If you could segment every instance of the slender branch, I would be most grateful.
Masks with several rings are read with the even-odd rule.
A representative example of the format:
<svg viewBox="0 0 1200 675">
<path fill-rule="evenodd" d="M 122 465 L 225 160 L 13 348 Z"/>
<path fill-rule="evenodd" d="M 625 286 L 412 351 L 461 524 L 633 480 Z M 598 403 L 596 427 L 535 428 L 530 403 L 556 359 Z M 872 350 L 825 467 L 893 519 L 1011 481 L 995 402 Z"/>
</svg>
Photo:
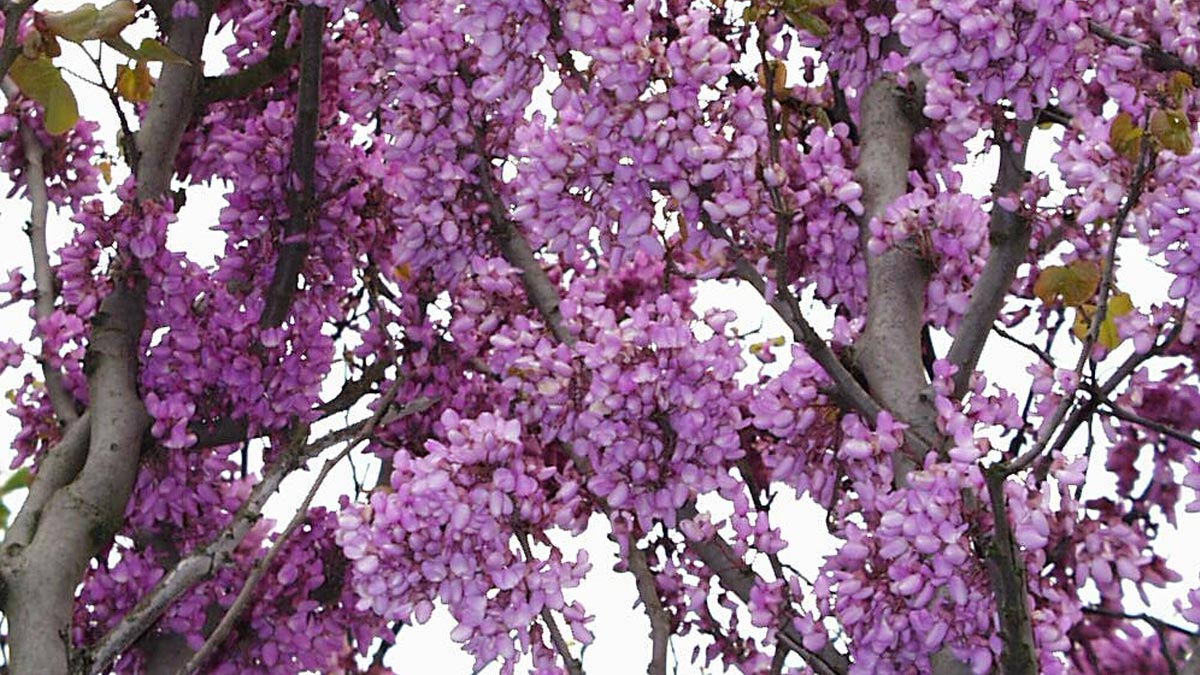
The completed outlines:
<svg viewBox="0 0 1200 675">
<path fill-rule="evenodd" d="M 1200 632 L 1195 631 L 1145 613 L 1130 613 L 1097 606 L 1085 606 L 1081 608 L 1084 614 L 1137 621 L 1142 621 L 1152 626 L 1161 628 L 1193 638 L 1200 638 Z"/>
<path fill-rule="evenodd" d="M 507 261 L 521 272 L 529 300 L 540 313 L 557 339 L 570 346 L 575 340 L 560 319 L 558 292 L 533 254 L 531 248 L 519 230 L 507 217 L 506 208 L 495 192 L 482 144 L 483 129 L 476 133 L 473 149 L 480 158 L 481 168 L 477 169 L 484 200 L 488 206 L 492 224 L 497 230 L 498 243 Z M 758 577 L 722 538 L 714 535 L 702 542 L 688 540 L 688 547 L 732 591 L 744 601 L 749 601 L 750 590 Z M 869 418 L 873 420 L 879 408 L 854 379 L 811 326 L 776 295 L 772 305 L 797 333 L 797 338 L 811 342 L 811 352 L 823 366 L 827 363 L 833 379 L 845 378 L 847 396 L 870 411 Z M 803 648 L 803 637 L 791 624 L 789 617 L 785 617 L 780 631 L 781 639 L 788 648 L 803 657 L 819 675 L 844 675 L 849 667 L 848 659 L 829 644 L 818 654 Z M 761 293 L 765 291 L 766 282 L 734 248 L 739 273 Z M 586 477 L 595 473 L 587 459 L 567 447 L 575 467 Z M 677 520 L 687 520 L 696 517 L 695 505 L 689 502 L 677 511 Z M 628 548 L 630 569 L 640 566 L 635 558 L 645 553 L 632 543 Z M 603 511 L 610 511 L 606 501 L 593 495 Z M 706 227 L 720 235 L 714 224 L 706 220 Z M 642 601 L 650 610 L 650 601 L 644 596 Z M 651 617 L 653 631 L 655 619 Z"/>
<path fill-rule="evenodd" d="M 1028 593 L 1024 562 L 1013 536 L 1003 489 L 1007 474 L 1003 467 L 989 467 L 984 473 L 994 521 L 993 539 L 986 548 L 988 568 L 999 617 L 1001 638 L 1004 645 L 1000 655 L 1001 671 L 1004 675 L 1037 675 L 1037 666 L 1032 629 L 1028 608 Z"/>
<path fill-rule="evenodd" d="M 390 364 L 385 361 L 378 361 L 364 368 L 362 377 L 347 382 L 335 397 L 317 405 L 314 410 L 319 420 L 347 411 L 357 403 L 380 381 Z M 248 441 L 249 426 L 245 419 L 237 418 L 222 418 L 214 421 L 192 423 L 189 427 L 189 432 L 197 436 L 193 449 L 202 449 Z"/>
<path fill-rule="evenodd" d="M 278 537 L 269 551 L 257 560 L 238 594 L 216 627 L 201 647 L 179 671 L 178 675 L 191 675 L 207 662 L 226 639 L 241 616 L 252 602 L 254 591 L 274 559 L 290 537 L 308 517 L 308 510 L 315 495 L 333 468 L 356 447 L 371 436 L 390 408 L 398 391 L 402 380 L 397 380 L 382 398 L 376 410 L 362 430 L 355 434 L 338 454 L 326 461 L 290 522 Z"/>
<path fill-rule="evenodd" d="M 670 616 L 663 607 L 653 572 L 649 567 L 645 552 L 637 546 L 636 539 L 631 533 L 627 540 L 629 569 L 635 578 L 637 589 L 651 625 L 652 657 L 647 669 L 648 675 L 666 675 L 668 643 L 671 633 Z"/>
<path fill-rule="evenodd" d="M 1111 239 L 1103 265 L 1096 308 L 1074 369 L 1075 376 L 1080 376 L 1091 355 L 1107 310 L 1118 245 L 1124 226 L 1129 214 L 1140 199 L 1145 180 L 1150 172 L 1152 163 L 1152 144 L 1147 140 L 1142 143 L 1142 148 L 1129 191 L 1112 225 Z M 1068 395 L 1061 400 L 1040 430 L 1036 442 L 1027 452 L 1013 461 L 1007 468 L 1009 474 L 1019 472 L 1033 463 L 1047 446 L 1064 419 L 1068 410 L 1075 401 L 1074 395 Z"/>
<path fill-rule="evenodd" d="M 203 78 L 197 100 L 197 106 L 202 109 L 215 102 L 240 99 L 252 94 L 289 71 L 300 59 L 301 48 L 297 44 L 290 47 L 286 45 L 290 12 L 285 9 L 280 15 L 274 27 L 275 32 L 268 52 L 262 60 L 243 68 L 235 73 L 219 76 Z"/>
<path fill-rule="evenodd" d="M 491 159 L 484 151 L 483 142 L 484 128 L 479 128 L 476 132 L 473 149 L 479 158 L 476 172 L 482 197 L 488 208 L 492 237 L 505 259 L 520 271 L 523 285 L 530 302 L 538 311 L 557 340 L 569 346 L 574 344 L 576 340 L 564 323 L 560 309 L 558 291 L 534 255 L 532 249 L 516 225 L 507 215 L 507 209 L 494 188 L 491 172 Z"/>
<path fill-rule="evenodd" d="M 306 235 L 317 218 L 317 205 L 315 199 L 315 150 L 320 102 L 320 74 L 327 9 L 315 4 L 305 4 L 301 10 L 300 73 L 297 100 L 296 123 L 293 131 L 291 160 L 289 172 L 289 219 L 285 225 L 273 275 L 266 293 L 266 303 L 259 322 L 261 326 L 276 326 L 285 319 L 309 245 Z"/>
<path fill-rule="evenodd" d="M 57 294 L 57 283 L 50 261 L 46 238 L 49 201 L 44 166 L 44 148 L 31 127 L 22 121 L 19 128 L 25 163 L 24 170 L 25 185 L 31 206 L 30 220 L 26 231 L 31 247 L 35 285 L 35 316 L 38 321 L 44 320 L 53 313 Z M 39 358 L 51 407 L 60 424 L 67 425 L 79 417 L 75 399 L 66 388 L 61 369 L 50 364 L 44 353 Z M 19 93 L 14 83 L 6 77 L 0 85 L 9 101 L 15 100 Z"/>
<path fill-rule="evenodd" d="M 582 663 L 572 655 L 569 646 L 563 636 L 557 622 L 547 606 L 543 605 L 540 615 L 550 635 L 552 644 L 562 658 L 567 671 L 571 675 L 583 675 Z M 528 534 L 522 530 L 517 530 L 517 538 L 526 560 L 531 562 L 534 558 L 528 539 Z"/>
<path fill-rule="evenodd" d="M 1000 161 L 992 193 L 993 201 L 989 224 L 990 250 L 982 271 L 972 290 L 970 302 L 960 322 L 946 359 L 959 368 L 954 376 L 954 397 L 961 397 L 966 391 L 994 322 L 1005 301 L 1018 269 L 1028 253 L 1031 230 L 1028 219 L 1019 211 L 1009 211 L 999 203 L 1000 198 L 1014 198 L 1026 180 L 1026 173 L 1024 169 L 1026 150 L 1033 126 L 1032 120 L 1017 123 L 1013 139 L 1000 139 Z M 996 135 L 1001 136 L 1003 130 L 997 125 Z"/>
<path fill-rule="evenodd" d="M 1123 36 L 1114 33 L 1104 26 L 1094 21 L 1088 21 L 1088 27 L 1090 32 L 1108 43 L 1125 48 L 1131 48 L 1139 50 L 1143 57 L 1153 68 L 1163 71 L 1180 71 L 1190 75 L 1194 83 L 1200 83 L 1200 70 L 1189 64 L 1180 57 L 1157 46 L 1145 43 Z"/>
<path fill-rule="evenodd" d="M 1183 432 L 1168 425 L 1151 420 L 1136 414 L 1109 400 L 1105 400 L 1100 404 L 1107 408 L 1103 412 L 1127 422 L 1141 426 L 1184 443 L 1200 451 L 1200 442 L 1191 434 Z"/>
<path fill-rule="evenodd" d="M 1129 356 L 1102 385 L 1090 391 L 1092 398 L 1076 406 L 1063 424 L 1063 429 L 1051 449 L 1051 454 L 1063 451 L 1077 429 L 1092 415 L 1099 400 L 1109 396 L 1145 362 L 1164 352 L 1178 337 L 1184 327 L 1186 312 L 1185 308 L 1180 314 L 1179 318 L 1163 340 L 1145 353 L 1135 353 Z"/>
<path fill-rule="evenodd" d="M 1023 341 L 1002 328 L 998 326 L 993 326 L 992 330 L 1002 338 L 1032 353 L 1043 363 L 1051 368 L 1057 368 L 1056 363 L 1048 352 L 1032 344 Z"/>
<path fill-rule="evenodd" d="M 873 421 L 882 408 L 854 377 L 817 331 L 798 310 L 798 302 L 794 305 L 785 299 L 789 292 L 785 289 L 776 289 L 775 295 L 768 300 L 768 304 L 792 331 L 793 336 L 818 363 L 832 380 L 835 390 L 835 395 L 869 421 Z M 728 234 L 712 221 L 702 209 L 701 218 L 705 231 L 715 238 L 723 240 L 730 244 L 730 252 L 734 261 L 734 270 L 737 278 L 750 284 L 764 299 L 768 299 L 767 282 L 744 256 Z"/>
<path fill-rule="evenodd" d="M 22 0 L 21 2 L 11 3 L 6 3 L 3 9 L 5 24 L 2 43 L 0 43 L 0 79 L 4 78 L 17 57 L 21 52 L 21 47 L 17 42 L 20 25 L 25 12 L 34 4 L 35 0 Z"/>
</svg>

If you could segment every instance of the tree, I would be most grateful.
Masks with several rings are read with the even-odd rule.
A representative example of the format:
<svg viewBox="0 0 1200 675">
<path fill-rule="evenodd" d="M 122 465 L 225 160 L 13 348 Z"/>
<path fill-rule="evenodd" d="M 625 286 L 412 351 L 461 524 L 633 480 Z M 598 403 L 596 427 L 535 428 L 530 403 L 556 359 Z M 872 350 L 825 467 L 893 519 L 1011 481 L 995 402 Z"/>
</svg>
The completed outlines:
<svg viewBox="0 0 1200 675">
<path fill-rule="evenodd" d="M 3 168 L 26 203 L 33 264 L 3 284 L 6 301 L 37 319 L 32 341 L 0 343 L 4 364 L 24 375 L 11 409 L 21 423 L 10 489 L 29 488 L 4 534 L 0 571 L 10 673 L 379 673 L 396 631 L 446 606 L 457 623 L 451 636 L 479 661 L 509 672 L 527 655 L 537 672 L 582 673 L 590 614 L 574 593 L 593 563 L 564 555 L 564 543 L 602 524 L 647 613 L 649 673 L 665 674 L 672 636 L 699 636 L 704 660 L 749 673 L 1196 673 L 1200 594 L 1156 549 L 1160 531 L 1200 504 L 1196 329 L 1200 291 L 1200 178 L 1194 153 L 1200 2 L 894 0 L 348 2 L 128 0 L 56 13 L 5 0 L 0 67 L 9 104 L 0 120 Z M 274 528 L 261 511 L 286 477 L 312 464 L 318 484 L 357 447 L 378 460 L 373 484 L 346 486 L 338 509 L 313 508 L 311 491 L 288 523 Z M 81 112 L 59 54 L 84 49 L 122 127 L 115 143 Z M 738 331 L 732 309 L 701 310 L 697 302 L 733 287 L 753 289 L 789 335 Z M 198 210 L 225 243 L 209 265 L 166 244 L 178 214 Z M 800 528 L 816 525 L 841 542 L 822 567 L 806 574 L 788 564 Z M 823 523 L 780 522 L 770 508 L 780 493 L 811 501 L 828 513 Z M 989 191 L 966 189 L 963 171 L 979 142 L 998 161 Z M 231 34 L 225 72 L 203 71 L 204 43 Z M 69 243 L 50 253 L 51 206 L 72 220 Z M 1168 281 L 1142 298 L 1131 275 L 1148 261 Z M 1148 587 L 1166 587 L 1180 602 L 1139 610 Z M 221 209 L 186 200 L 205 184 L 224 191 Z M 1023 363 L 997 357 L 996 340 L 1018 345 Z M 126 36 L 156 30 L 135 48 Z M 339 387 L 336 362 L 353 372 Z"/>
</svg>

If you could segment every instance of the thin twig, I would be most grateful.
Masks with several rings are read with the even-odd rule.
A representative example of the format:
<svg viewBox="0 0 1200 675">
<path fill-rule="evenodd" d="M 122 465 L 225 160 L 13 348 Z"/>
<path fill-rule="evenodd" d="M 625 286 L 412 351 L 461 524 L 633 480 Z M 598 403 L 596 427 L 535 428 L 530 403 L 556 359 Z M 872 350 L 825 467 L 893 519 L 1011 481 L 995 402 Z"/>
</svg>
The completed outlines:
<svg viewBox="0 0 1200 675">
<path fill-rule="evenodd" d="M 1094 21 L 1089 21 L 1088 26 L 1090 32 L 1108 43 L 1125 48 L 1131 48 L 1139 50 L 1143 57 L 1153 68 L 1163 71 L 1180 71 L 1190 75 L 1194 83 L 1200 83 L 1200 70 L 1188 63 L 1178 56 L 1155 45 L 1145 43 L 1123 36 L 1114 33 L 1106 27 Z"/>
<path fill-rule="evenodd" d="M 558 291 L 536 258 L 530 246 L 515 223 L 508 217 L 507 208 L 502 202 L 494 186 L 491 174 L 491 157 L 484 152 L 483 141 L 485 130 L 481 127 L 476 132 L 473 149 L 479 157 L 476 172 L 482 197 L 488 208 L 492 237 L 505 259 L 520 271 L 523 285 L 530 302 L 538 311 L 557 340 L 569 346 L 575 344 L 575 339 L 564 323 L 559 305 Z"/>
<path fill-rule="evenodd" d="M 1141 426 L 1184 443 L 1200 451 L 1200 443 L 1193 435 L 1183 432 L 1168 425 L 1148 419 L 1130 411 L 1110 400 L 1103 400 L 1100 404 L 1106 408 L 1102 412 L 1127 422 Z"/>
<path fill-rule="evenodd" d="M 1125 222 L 1140 198 L 1145 180 L 1151 170 L 1153 145 L 1147 140 L 1142 142 L 1142 148 L 1128 194 L 1112 224 L 1111 239 L 1102 268 L 1097 305 L 1074 370 L 1075 376 L 1080 377 L 1090 357 L 1102 324 L 1107 313 L 1107 306 L 1111 288 L 1117 250 Z M 1064 419 L 1068 410 L 1075 401 L 1074 394 L 1064 396 L 1040 430 L 1036 442 L 1027 452 L 1009 464 L 1006 470 L 1010 474 L 1019 472 L 1033 463 L 1047 446 Z"/>
<path fill-rule="evenodd" d="M 366 419 L 348 427 L 328 434 L 311 443 L 305 444 L 300 430 L 280 456 L 268 467 L 259 483 L 255 485 L 230 523 L 206 545 L 195 550 L 170 569 L 113 628 L 92 646 L 90 675 L 96 675 L 107 670 L 107 665 L 149 629 L 177 598 L 216 571 L 232 562 L 232 553 L 261 516 L 262 509 L 286 477 L 309 460 L 329 448 L 361 435 L 372 421 Z M 408 403 L 390 415 L 387 422 L 429 409 L 430 401 L 422 398 Z"/>
<path fill-rule="evenodd" d="M 540 614 L 542 620 L 550 634 L 551 642 L 562 658 L 567 671 L 571 675 L 583 675 L 582 663 L 572 655 L 569 647 L 555 619 L 547 606 L 543 605 Z M 528 535 L 525 531 L 518 529 L 516 533 L 518 541 L 527 561 L 533 561 L 534 557 L 528 539 Z"/>
</svg>

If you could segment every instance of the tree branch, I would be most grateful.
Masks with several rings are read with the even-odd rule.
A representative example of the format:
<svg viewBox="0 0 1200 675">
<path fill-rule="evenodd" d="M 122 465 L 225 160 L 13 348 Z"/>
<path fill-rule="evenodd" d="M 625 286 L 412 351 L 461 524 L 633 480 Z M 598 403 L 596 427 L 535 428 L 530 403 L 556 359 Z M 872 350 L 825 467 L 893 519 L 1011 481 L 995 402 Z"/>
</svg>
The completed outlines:
<svg viewBox="0 0 1200 675">
<path fill-rule="evenodd" d="M 28 522 L 33 523 L 28 545 L 7 561 L 5 580 L 9 585 L 3 608 L 11 624 L 12 674 L 67 672 L 70 648 L 69 630 L 75 589 L 92 556 L 104 547 L 121 525 L 139 465 L 143 436 L 150 421 L 137 392 L 138 347 L 144 320 L 144 281 L 134 269 L 130 278 L 116 280 L 115 288 L 102 302 L 94 319 L 85 363 L 90 403 L 88 452 L 77 475 L 42 502 L 30 504 Z M 197 63 L 212 8 L 204 1 L 199 17 L 177 21 L 171 32 L 168 46 L 188 60 L 187 64 L 166 63 L 137 140 L 141 155 L 136 169 L 138 202 L 159 198 L 170 184 L 176 150 L 190 116 L 179 111 L 190 111 Z M 77 463 L 77 455 L 63 456 L 59 476 L 67 476 Z M 48 492 L 62 478 L 44 483 Z"/>
<path fill-rule="evenodd" d="M 93 323 L 87 358 L 89 397 L 91 401 L 90 440 L 86 459 L 73 481 L 54 492 L 45 503 L 28 546 L 20 551 L 9 579 L 9 594 L 5 609 L 11 622 L 12 666 L 13 673 L 65 673 L 68 665 L 68 635 L 75 589 L 89 561 L 118 531 L 138 468 L 143 435 L 150 423 L 137 394 L 137 347 L 144 319 L 142 289 L 129 289 L 121 284 L 102 302 Z M 58 468 L 66 469 L 75 455 L 64 457 Z"/>
<path fill-rule="evenodd" d="M 356 447 L 371 436 L 395 400 L 401 380 L 397 380 L 381 399 L 377 408 L 360 432 L 354 435 L 337 455 L 327 460 L 292 519 L 266 554 L 257 560 L 238 594 L 217 625 L 201 647 L 179 671 L 177 675 L 191 675 L 207 662 L 226 639 L 241 616 L 253 600 L 253 592 L 274 559 L 289 538 L 308 517 L 308 510 L 315 495 L 333 468 Z"/>
<path fill-rule="evenodd" d="M 626 542 L 629 552 L 627 556 L 629 569 L 635 578 L 636 586 L 651 625 L 652 657 L 647 669 L 648 675 L 667 675 L 667 652 L 671 633 L 670 616 L 663 607 L 654 574 L 650 568 L 644 551 L 637 546 L 636 538 L 630 533 Z"/>
<path fill-rule="evenodd" d="M 266 293 L 266 303 L 259 322 L 261 326 L 277 326 L 285 319 L 309 245 L 307 235 L 318 214 L 315 198 L 315 150 L 320 102 L 320 71 L 327 9 L 315 4 L 305 4 L 301 10 L 300 73 L 297 100 L 296 120 L 293 132 L 289 182 L 289 219 L 285 225 L 272 279 Z"/>
<path fill-rule="evenodd" d="M 230 563 L 232 553 L 261 517 L 262 509 L 287 476 L 326 449 L 360 436 L 371 423 L 372 417 L 331 433 L 307 445 L 303 444 L 303 437 L 295 438 L 276 461 L 270 465 L 229 524 L 205 546 L 199 547 L 169 570 L 113 628 L 92 646 L 89 673 L 95 675 L 105 672 L 109 664 L 152 626 L 176 599 L 220 568 Z M 430 399 L 420 398 L 407 404 L 389 416 L 385 423 L 426 410 L 432 403 Z"/>
<path fill-rule="evenodd" d="M 2 43 L 0 43 L 0 80 L 5 77 L 16 58 L 21 52 L 21 47 L 17 42 L 21 21 L 26 11 L 34 4 L 35 0 L 23 0 L 15 3 L 9 2 L 2 7 L 5 19 L 5 25 Z"/>
<path fill-rule="evenodd" d="M 1138 415 L 1109 400 L 1105 400 L 1100 404 L 1107 408 L 1103 412 L 1129 423 L 1141 426 L 1184 443 L 1200 451 L 1200 441 L 1196 440 L 1192 434 L 1186 433 L 1172 427 Z"/>
<path fill-rule="evenodd" d="M 551 642 L 556 650 L 562 658 L 567 671 L 569 675 L 585 675 L 581 662 L 572 655 L 568 644 L 564 638 L 558 625 L 549 608 L 543 605 L 540 614 L 542 620 L 550 634 Z M 522 530 L 518 530 L 516 534 L 523 553 L 527 561 L 532 561 L 534 557 L 528 539 L 528 534 Z"/>
<path fill-rule="evenodd" d="M 301 49 L 297 44 L 287 48 L 286 43 L 290 13 L 286 8 L 281 14 L 275 26 L 275 31 L 269 51 L 262 60 L 247 66 L 234 73 L 212 77 L 204 77 L 201 83 L 197 101 L 198 108 L 202 109 L 215 102 L 240 99 L 252 94 L 289 71 L 299 60 Z"/>
<path fill-rule="evenodd" d="M 926 283 L 928 274 L 927 262 L 907 247 L 894 247 L 878 256 L 865 252 L 868 274 L 868 301 L 866 326 L 855 348 L 855 357 L 867 380 L 872 395 L 885 408 L 910 425 L 913 431 L 931 441 L 936 435 L 936 415 L 926 391 L 928 385 L 921 356 L 921 341 Z M 883 76 L 868 85 L 860 103 L 860 130 L 862 141 L 855 177 L 862 187 L 864 211 L 859 219 L 864 243 L 869 236 L 868 224 L 882 217 L 890 204 L 908 191 L 908 177 L 912 139 L 917 130 L 919 106 L 913 101 L 922 98 L 919 76 L 913 75 L 916 91 L 910 92 L 900 88 L 893 76 Z M 896 478 L 902 482 L 905 471 L 900 463 Z"/>
<path fill-rule="evenodd" d="M 480 128 L 475 138 L 473 149 L 480 158 L 479 179 L 493 225 L 504 239 L 498 243 L 507 261 L 521 272 L 530 302 L 541 314 L 556 338 L 568 345 L 574 343 L 574 338 L 562 323 L 557 290 L 533 254 L 528 242 L 506 215 L 506 209 L 493 188 Z M 745 602 L 749 600 L 751 588 L 758 577 L 718 534 L 700 542 L 688 540 L 688 547 L 732 591 Z M 873 412 L 868 417 L 873 420 L 879 408 L 854 380 L 823 340 L 802 316 L 782 301 L 777 293 L 772 305 L 797 333 L 797 340 L 811 341 L 814 358 L 831 370 L 831 377 L 840 383 L 839 378 L 846 378 L 846 395 Z M 821 675 L 845 675 L 849 661 L 829 644 L 818 655 L 804 648 L 801 636 L 786 617 L 779 633 L 787 647 L 801 656 Z M 739 273 L 761 293 L 765 293 L 765 281 L 733 246 Z M 587 459 L 568 447 L 568 451 L 577 469 L 587 477 L 594 473 Z M 689 503 L 677 511 L 676 520 L 687 520 L 696 517 L 695 504 Z M 639 565 L 634 556 L 645 553 L 630 543 L 628 560 L 631 570 Z M 710 220 L 705 225 L 715 237 L 723 235 Z M 604 510 L 609 511 L 605 500 L 593 495 Z M 655 616 L 650 616 L 653 631 L 657 630 Z M 651 604 L 643 596 L 649 614 Z M 638 583 L 640 595 L 643 583 Z"/>
<path fill-rule="evenodd" d="M 1186 62 L 1180 57 L 1157 46 L 1145 43 L 1123 36 L 1115 34 L 1106 27 L 1094 21 L 1088 21 L 1089 32 L 1108 43 L 1125 48 L 1133 48 L 1139 50 L 1150 66 L 1161 71 L 1181 71 L 1191 76 L 1193 83 L 1200 84 L 1200 70 Z"/>
<path fill-rule="evenodd" d="M 1000 198 L 1015 197 L 1026 181 L 1025 156 L 1033 125 L 1032 120 L 1017 123 L 1014 138 L 999 140 L 1000 161 L 992 193 L 993 200 L 989 224 L 990 250 L 983 269 L 973 288 L 969 305 L 960 322 L 946 359 L 959 368 L 954 375 L 954 397 L 959 398 L 965 393 L 994 322 L 1005 301 L 1018 269 L 1027 256 L 1031 232 L 1028 220 L 1018 212 L 1009 211 L 1000 204 Z M 995 121 L 997 136 L 1001 135 L 1000 120 Z"/>
<path fill-rule="evenodd" d="M 19 122 L 19 130 L 25 161 L 24 174 L 26 189 L 31 205 L 30 220 L 26 231 L 30 242 L 34 270 L 35 292 L 35 316 L 38 321 L 44 320 L 53 312 L 57 293 L 56 279 L 50 263 L 46 239 L 47 221 L 49 202 L 44 169 L 44 148 L 31 127 L 23 122 Z M 38 358 L 41 364 L 47 392 L 53 410 L 60 424 L 67 425 L 79 417 L 74 398 L 66 389 L 61 370 L 51 365 L 43 355 Z M 7 99 L 12 102 L 20 93 L 10 79 L 4 78 L 0 85 Z"/>
<path fill-rule="evenodd" d="M 1038 662 L 1035 654 L 1032 627 L 1028 610 L 1028 591 L 1024 561 L 1013 537 L 1004 490 L 1007 473 L 1002 466 L 985 468 L 984 475 L 994 521 L 993 537 L 986 547 L 987 565 L 999 616 L 1000 632 L 1003 645 L 1000 656 L 1001 672 L 1005 675 L 1037 675 Z"/>
<path fill-rule="evenodd" d="M 537 310 L 557 340 L 569 346 L 575 343 L 575 338 L 564 324 L 559 305 L 559 295 L 557 289 L 537 260 L 529 244 L 516 225 L 509 219 L 506 206 L 502 202 L 494 187 L 491 172 L 491 157 L 484 152 L 483 143 L 484 130 L 481 126 L 476 132 L 473 149 L 479 158 L 476 171 L 483 200 L 488 207 L 492 238 L 506 260 L 520 271 L 523 285 L 530 302 Z"/>
<path fill-rule="evenodd" d="M 18 555 L 19 549 L 30 544 L 45 506 L 57 491 L 69 484 L 77 477 L 86 460 L 91 430 L 90 412 L 85 412 L 68 426 L 62 438 L 51 448 L 40 462 L 27 496 L 21 508 L 7 532 L 3 544 L 5 555 L 10 558 Z"/>
</svg>

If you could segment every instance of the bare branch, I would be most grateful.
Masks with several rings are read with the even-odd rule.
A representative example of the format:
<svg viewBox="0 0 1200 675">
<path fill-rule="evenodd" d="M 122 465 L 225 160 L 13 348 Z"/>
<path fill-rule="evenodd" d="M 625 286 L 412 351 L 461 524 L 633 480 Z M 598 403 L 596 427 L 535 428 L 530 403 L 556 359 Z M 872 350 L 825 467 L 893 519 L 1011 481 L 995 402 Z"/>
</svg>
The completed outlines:
<svg viewBox="0 0 1200 675">
<path fill-rule="evenodd" d="M 317 204 L 315 198 L 315 148 L 320 102 L 320 71 L 327 9 L 315 4 L 305 4 L 301 10 L 300 73 L 295 127 L 293 131 L 289 183 L 289 218 L 285 226 L 272 279 L 266 293 L 266 303 L 259 322 L 262 327 L 279 325 L 286 317 L 302 266 L 309 247 L 307 234 L 317 217 Z"/>
<path fill-rule="evenodd" d="M 1089 419 L 1096 408 L 1098 401 L 1110 395 L 1146 361 L 1164 352 L 1178 337 L 1184 326 L 1186 311 L 1181 311 L 1177 321 L 1163 340 L 1145 353 L 1135 353 L 1129 356 L 1103 384 L 1090 390 L 1091 397 L 1088 401 L 1077 404 L 1066 420 L 1051 450 L 1051 454 L 1063 451 L 1079 426 Z"/>
<path fill-rule="evenodd" d="M 18 42 L 18 33 L 24 13 L 34 4 L 35 0 L 23 0 L 15 3 L 9 2 L 3 6 L 5 22 L 2 44 L 0 44 L 0 80 L 5 77 L 16 58 L 21 53 L 21 48 Z"/>
<path fill-rule="evenodd" d="M 647 669 L 648 675 L 666 675 L 667 665 L 667 653 L 671 632 L 670 617 L 662 605 L 654 575 L 648 564 L 645 552 L 638 547 L 636 539 L 631 533 L 626 540 L 628 551 L 627 557 L 629 569 L 635 578 L 637 590 L 651 624 L 652 657 Z"/>
<path fill-rule="evenodd" d="M 1105 400 L 1101 403 L 1106 409 L 1101 411 L 1126 422 L 1141 426 L 1184 443 L 1200 451 L 1200 442 L 1191 434 L 1183 432 L 1171 426 L 1148 419 L 1130 411 L 1112 401 Z"/>
<path fill-rule="evenodd" d="M 954 377 L 954 397 L 961 397 L 965 392 L 997 315 L 1003 306 L 1018 269 L 1027 256 L 1031 232 L 1027 219 L 1018 212 L 1009 211 L 999 203 L 1000 198 L 1015 197 L 1027 178 L 1024 169 L 1026 150 L 1033 126 L 1032 121 L 1018 122 L 1012 139 L 999 138 L 1000 156 L 999 166 L 992 193 L 993 199 L 989 225 L 990 250 L 983 269 L 973 288 L 969 305 L 960 322 L 946 359 L 959 368 Z M 997 125 L 996 136 L 1002 136 L 1002 129 Z"/>
<path fill-rule="evenodd" d="M 286 8 L 280 15 L 274 27 L 275 32 L 268 52 L 262 60 L 247 66 L 234 73 L 220 76 L 203 78 L 197 100 L 197 106 L 202 109 L 215 102 L 240 99 L 250 95 L 288 72 L 298 62 L 300 55 L 300 48 L 297 44 L 287 48 L 286 43 L 290 13 Z"/>
<path fill-rule="evenodd" d="M 257 560 L 238 594 L 214 630 L 206 639 L 202 646 L 179 672 L 178 675 L 191 675 L 208 661 L 229 635 L 237 621 L 252 602 L 254 590 L 268 569 L 271 563 L 293 533 L 308 518 L 308 510 L 315 495 L 333 468 L 356 447 L 372 435 L 395 400 L 401 381 L 397 380 L 381 399 L 376 410 L 362 430 L 352 437 L 338 454 L 326 461 L 292 519 L 266 554 Z"/>
</svg>

